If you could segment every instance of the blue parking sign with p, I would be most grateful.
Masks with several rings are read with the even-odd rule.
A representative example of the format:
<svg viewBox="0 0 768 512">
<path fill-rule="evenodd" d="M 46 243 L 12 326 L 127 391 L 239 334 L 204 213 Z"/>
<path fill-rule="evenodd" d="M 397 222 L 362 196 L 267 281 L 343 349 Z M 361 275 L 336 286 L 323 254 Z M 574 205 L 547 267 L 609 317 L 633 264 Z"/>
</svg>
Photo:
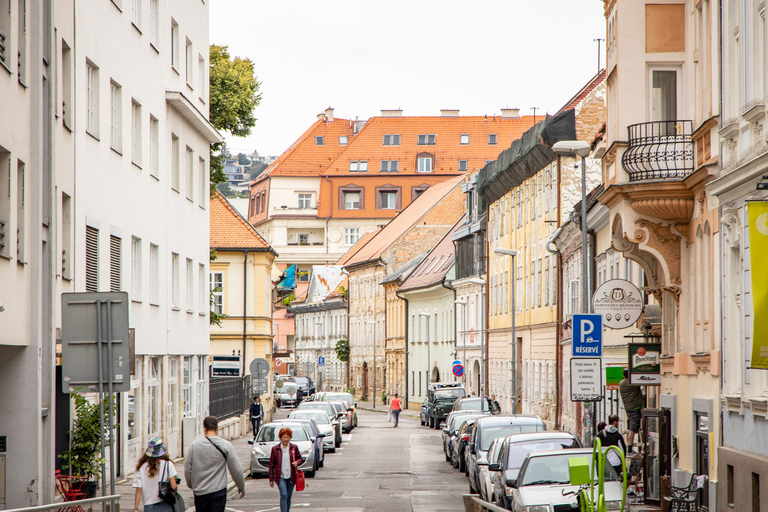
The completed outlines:
<svg viewBox="0 0 768 512">
<path fill-rule="evenodd" d="M 572 353 L 573 357 L 602 357 L 602 317 L 598 314 L 573 314 L 572 331 L 573 335 L 572 344 L 573 349 Z"/>
</svg>

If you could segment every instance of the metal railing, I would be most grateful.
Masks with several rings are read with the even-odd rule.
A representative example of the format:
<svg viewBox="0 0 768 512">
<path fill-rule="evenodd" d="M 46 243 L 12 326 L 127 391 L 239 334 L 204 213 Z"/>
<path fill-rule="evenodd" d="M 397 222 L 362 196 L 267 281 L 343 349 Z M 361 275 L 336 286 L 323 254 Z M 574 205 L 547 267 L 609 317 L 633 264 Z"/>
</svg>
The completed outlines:
<svg viewBox="0 0 768 512">
<path fill-rule="evenodd" d="M 692 120 L 672 120 L 641 123 L 628 126 L 629 146 L 622 156 L 622 164 L 629 176 L 629 181 L 638 181 L 668 179 L 683 179 L 692 173 L 694 168 L 694 151 L 692 139 Z"/>
<path fill-rule="evenodd" d="M 109 512 L 120 512 L 119 502 L 122 497 L 121 495 L 111 495 L 74 501 L 58 502 L 46 505 L 13 509 L 5 510 L 2 512 L 42 512 L 51 510 L 55 510 L 63 512 L 74 511 L 79 507 L 86 512 L 94 512 L 93 504 L 102 503 L 102 508 Z"/>
<path fill-rule="evenodd" d="M 243 377 L 225 377 L 211 378 L 209 382 L 209 406 L 210 414 L 217 417 L 220 421 L 227 418 L 240 415 L 249 408 L 252 397 L 251 380 L 251 376 L 247 375 Z"/>
<path fill-rule="evenodd" d="M 478 494 L 465 494 L 463 497 L 465 512 L 507 512 L 507 510 L 503 508 L 482 500 L 480 498 Z"/>
</svg>

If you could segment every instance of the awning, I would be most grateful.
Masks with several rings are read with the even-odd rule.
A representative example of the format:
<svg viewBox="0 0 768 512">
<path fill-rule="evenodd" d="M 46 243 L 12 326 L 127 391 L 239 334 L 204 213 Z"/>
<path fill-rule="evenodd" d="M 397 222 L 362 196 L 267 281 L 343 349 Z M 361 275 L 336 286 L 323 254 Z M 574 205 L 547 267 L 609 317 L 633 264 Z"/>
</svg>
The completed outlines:
<svg viewBox="0 0 768 512">
<path fill-rule="evenodd" d="M 277 286 L 278 290 L 292 290 L 296 288 L 296 268 L 295 264 L 287 268 L 283 274 L 282 278 L 279 282 Z"/>
</svg>

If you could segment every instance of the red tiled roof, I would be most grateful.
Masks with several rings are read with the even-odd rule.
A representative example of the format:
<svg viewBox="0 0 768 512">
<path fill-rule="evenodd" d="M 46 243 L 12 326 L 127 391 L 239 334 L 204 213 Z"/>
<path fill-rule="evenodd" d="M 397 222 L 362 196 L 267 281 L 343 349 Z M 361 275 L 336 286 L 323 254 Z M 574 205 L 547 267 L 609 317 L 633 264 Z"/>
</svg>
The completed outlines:
<svg viewBox="0 0 768 512">
<path fill-rule="evenodd" d="M 399 291 L 405 291 L 424 287 L 441 283 L 455 262 L 454 246 L 450 236 L 464 223 L 465 214 L 456 223 L 453 227 L 427 255 L 421 263 L 408 277 L 399 288 Z"/>
<path fill-rule="evenodd" d="M 277 255 L 275 251 L 250 223 L 244 219 L 220 193 L 216 192 L 214 197 L 210 201 L 210 247 L 216 249 L 246 249 L 260 251 L 269 251 Z"/>
<path fill-rule="evenodd" d="M 359 251 L 367 244 L 367 242 L 377 234 L 377 230 L 366 234 L 361 237 L 342 257 L 336 264 L 339 265 L 344 265 Z"/>
<path fill-rule="evenodd" d="M 383 228 L 359 251 L 345 263 L 345 267 L 379 258 L 382 252 L 384 251 L 410 228 L 429 212 L 444 198 L 462 182 L 465 176 L 459 175 L 429 188 Z"/>
</svg>

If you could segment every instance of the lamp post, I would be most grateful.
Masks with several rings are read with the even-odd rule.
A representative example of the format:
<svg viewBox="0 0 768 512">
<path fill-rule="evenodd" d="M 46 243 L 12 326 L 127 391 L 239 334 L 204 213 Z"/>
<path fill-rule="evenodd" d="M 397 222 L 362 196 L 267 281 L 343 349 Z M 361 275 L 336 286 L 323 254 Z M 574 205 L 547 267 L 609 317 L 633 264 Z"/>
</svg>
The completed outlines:
<svg viewBox="0 0 768 512">
<path fill-rule="evenodd" d="M 516 250 L 501 248 L 495 248 L 494 253 L 498 255 L 503 255 L 510 256 L 511 266 L 511 285 L 512 303 L 513 305 L 511 319 L 510 351 L 509 372 L 509 390 L 512 407 L 510 412 L 515 415 L 517 411 L 516 380 L 516 295 L 515 284 L 516 274 L 515 259 L 517 254 Z"/>
<path fill-rule="evenodd" d="M 376 321 L 370 319 L 366 324 L 371 325 L 371 329 L 373 350 L 373 408 L 376 409 L 376 350 L 375 331 L 375 327 Z"/>
<path fill-rule="evenodd" d="M 431 349 L 430 332 L 429 325 L 431 314 L 427 312 L 420 312 L 418 316 L 427 317 L 427 334 L 426 338 L 427 344 L 427 363 L 428 361 L 427 370 L 427 392 L 428 392 L 430 381 L 431 383 Z"/>
<path fill-rule="evenodd" d="M 320 346 L 318 352 L 320 356 L 324 356 L 325 341 L 324 338 L 324 322 L 316 318 L 314 324 L 319 327 Z M 321 368 L 319 364 L 319 357 L 318 357 L 316 369 L 316 377 L 318 386 L 317 387 L 319 391 L 323 391 L 323 373 Z"/>
<path fill-rule="evenodd" d="M 467 368 L 466 351 L 467 319 L 467 312 L 468 300 L 455 300 L 455 305 L 462 305 L 464 310 L 463 327 L 463 358 L 462 362 L 464 366 L 463 381 L 464 386 L 466 389 L 466 378 Z"/>
<path fill-rule="evenodd" d="M 480 369 L 480 377 L 479 396 L 484 396 L 486 375 L 485 368 L 486 361 L 485 360 L 485 289 L 486 283 L 483 279 L 477 278 L 472 278 L 467 281 L 482 286 L 481 311 L 481 325 L 480 332 L 481 340 L 480 345 L 481 353 L 480 358 L 481 362 Z"/>
</svg>

